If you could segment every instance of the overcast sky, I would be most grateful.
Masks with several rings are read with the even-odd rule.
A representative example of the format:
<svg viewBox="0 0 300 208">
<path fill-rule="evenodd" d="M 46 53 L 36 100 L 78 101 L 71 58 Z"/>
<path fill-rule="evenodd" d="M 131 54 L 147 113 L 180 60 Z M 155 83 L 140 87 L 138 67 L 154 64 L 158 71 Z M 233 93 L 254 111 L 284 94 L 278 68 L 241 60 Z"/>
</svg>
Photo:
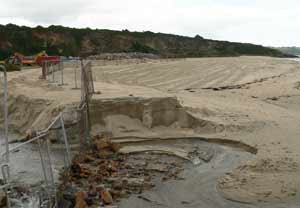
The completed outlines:
<svg viewBox="0 0 300 208">
<path fill-rule="evenodd" d="M 262 44 L 268 46 L 300 46 L 300 0 L 146 0 L 47 0 L 1 0 L 0 13 L 0 24 L 15 23 L 13 24 L 32 26 L 41 25 L 46 26 L 54 24 L 82 28 L 87 27 L 105 29 L 118 29 L 116 30 L 128 29 L 131 31 L 149 31 L 169 33 L 191 36 L 198 34 L 207 38 Z"/>
</svg>

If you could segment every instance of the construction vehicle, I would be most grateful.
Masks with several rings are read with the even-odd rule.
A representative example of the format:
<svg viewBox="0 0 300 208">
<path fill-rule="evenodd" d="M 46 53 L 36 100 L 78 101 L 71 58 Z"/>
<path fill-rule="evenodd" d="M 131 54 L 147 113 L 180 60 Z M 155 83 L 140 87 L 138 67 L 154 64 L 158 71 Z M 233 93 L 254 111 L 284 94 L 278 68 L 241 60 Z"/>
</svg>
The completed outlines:
<svg viewBox="0 0 300 208">
<path fill-rule="evenodd" d="M 57 64 L 61 61 L 61 57 L 59 56 L 38 56 L 36 59 L 36 64 L 42 67 L 44 64 L 45 63 L 52 63 L 50 64 L 55 65 Z"/>
<path fill-rule="evenodd" d="M 19 53 L 15 53 L 14 56 L 12 56 L 8 58 L 4 61 L 0 61 L 0 64 L 3 64 L 7 66 L 9 72 L 10 71 L 21 70 L 21 67 L 24 66 L 32 66 L 37 65 L 41 67 L 43 67 L 44 63 L 50 63 L 53 65 L 58 64 L 61 60 L 60 56 L 48 56 L 48 54 L 44 51 L 32 56 L 24 56 L 23 54 Z M 11 68 L 12 70 L 9 69 Z"/>
<path fill-rule="evenodd" d="M 19 53 L 15 53 L 14 56 L 9 57 L 6 63 L 12 64 L 14 65 L 27 66 L 31 66 L 35 64 L 35 60 L 33 56 L 24 56 L 23 54 Z"/>
<path fill-rule="evenodd" d="M 14 56 L 9 57 L 5 62 L 10 64 L 24 66 L 32 66 L 37 64 L 37 59 L 41 57 L 46 57 L 48 56 L 46 52 L 44 51 L 41 52 L 35 55 L 31 56 L 24 56 L 23 54 L 19 53 L 15 53 Z"/>
<path fill-rule="evenodd" d="M 51 66 L 59 64 L 61 61 L 61 57 L 59 56 L 38 56 L 36 60 L 36 64 L 42 67 L 42 77 L 40 78 L 45 79 L 46 79 L 47 74 L 49 73 L 48 71 L 48 67 Z"/>
</svg>

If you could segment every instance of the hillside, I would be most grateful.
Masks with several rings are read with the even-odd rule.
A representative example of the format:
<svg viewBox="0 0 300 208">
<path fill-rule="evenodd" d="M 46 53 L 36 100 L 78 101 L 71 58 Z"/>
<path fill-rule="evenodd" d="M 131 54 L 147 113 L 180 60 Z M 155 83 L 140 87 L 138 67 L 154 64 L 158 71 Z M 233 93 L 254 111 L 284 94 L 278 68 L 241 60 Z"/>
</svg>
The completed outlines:
<svg viewBox="0 0 300 208">
<path fill-rule="evenodd" d="M 274 48 L 281 51 L 284 53 L 295 55 L 300 56 L 300 47 L 281 47 L 277 48 Z"/>
<path fill-rule="evenodd" d="M 229 56 L 252 55 L 282 57 L 288 56 L 277 50 L 257 45 L 241 43 L 235 43 L 224 41 L 218 41 L 205 39 L 198 35 L 194 38 L 168 34 L 145 32 L 131 32 L 127 30 L 119 31 L 93 29 L 78 29 L 59 26 L 52 26 L 45 28 L 40 26 L 33 28 L 10 24 L 6 25 L 0 25 L 0 60 L 6 58 L 15 52 L 19 52 L 28 55 L 37 53 L 45 49 L 49 55 L 75 56 L 86 56 L 93 55 L 105 52 L 109 53 L 124 52 L 140 52 L 157 54 L 166 57 L 212 57 Z"/>
</svg>

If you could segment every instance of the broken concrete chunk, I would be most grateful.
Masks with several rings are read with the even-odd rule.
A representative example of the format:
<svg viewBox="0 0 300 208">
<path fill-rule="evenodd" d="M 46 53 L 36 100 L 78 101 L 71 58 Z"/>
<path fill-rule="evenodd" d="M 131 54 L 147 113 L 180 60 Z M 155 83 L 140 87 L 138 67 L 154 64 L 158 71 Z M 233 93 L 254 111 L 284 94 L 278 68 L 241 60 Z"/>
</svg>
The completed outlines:
<svg viewBox="0 0 300 208">
<path fill-rule="evenodd" d="M 85 192 L 81 191 L 80 193 L 79 191 L 76 195 L 76 203 L 75 208 L 88 208 L 88 206 L 85 200 L 87 198 L 87 194 Z"/>
<path fill-rule="evenodd" d="M 164 165 L 160 164 L 148 164 L 146 169 L 149 170 L 161 172 L 168 172 L 168 168 Z"/>
<path fill-rule="evenodd" d="M 109 205 L 113 203 L 113 199 L 109 191 L 105 190 L 104 189 L 101 193 L 101 198 L 104 203 L 105 204 Z"/>
<path fill-rule="evenodd" d="M 104 149 L 110 147 L 110 141 L 107 139 L 101 139 L 96 141 L 97 148 L 99 151 Z"/>
</svg>

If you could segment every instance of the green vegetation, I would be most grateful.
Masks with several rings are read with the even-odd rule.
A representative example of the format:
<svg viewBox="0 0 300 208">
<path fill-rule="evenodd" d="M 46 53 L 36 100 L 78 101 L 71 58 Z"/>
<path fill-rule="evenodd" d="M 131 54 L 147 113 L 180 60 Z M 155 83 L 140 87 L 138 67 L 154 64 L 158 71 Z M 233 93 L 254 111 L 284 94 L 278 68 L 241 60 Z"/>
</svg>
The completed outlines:
<svg viewBox="0 0 300 208">
<path fill-rule="evenodd" d="M 300 47 L 280 47 L 275 49 L 279 50 L 284 53 L 289 54 L 300 56 Z"/>
<path fill-rule="evenodd" d="M 256 45 L 251 44 L 235 43 L 223 41 L 218 41 L 205 39 L 198 34 L 193 38 L 169 34 L 155 33 L 149 31 L 143 32 L 131 32 L 127 30 L 120 31 L 106 30 L 93 30 L 89 28 L 81 29 L 70 28 L 61 26 L 51 26 L 47 28 L 40 26 L 33 28 L 10 24 L 6 25 L 0 25 L 0 60 L 7 58 L 15 52 L 19 52 L 29 56 L 40 52 L 46 50 L 49 55 L 74 56 L 87 56 L 102 53 L 129 52 L 135 52 L 152 53 L 160 55 L 163 57 L 211 57 L 228 56 L 255 55 L 281 57 L 285 57 L 285 54 L 277 50 Z"/>
<path fill-rule="evenodd" d="M 22 68 L 18 65 L 8 64 L 5 63 L 5 64 L 0 63 L 0 65 L 6 66 L 5 67 L 7 72 L 18 71 L 22 70 L 20 69 Z M 3 70 L 0 66 L 0 71 L 4 71 Z"/>
</svg>

